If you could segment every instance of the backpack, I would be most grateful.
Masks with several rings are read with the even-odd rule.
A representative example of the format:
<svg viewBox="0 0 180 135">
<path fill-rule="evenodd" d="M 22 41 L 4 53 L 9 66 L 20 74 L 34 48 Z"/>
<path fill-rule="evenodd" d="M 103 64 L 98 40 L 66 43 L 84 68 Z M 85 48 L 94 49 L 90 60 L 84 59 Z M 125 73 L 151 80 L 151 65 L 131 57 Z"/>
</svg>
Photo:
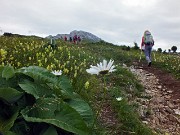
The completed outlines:
<svg viewBox="0 0 180 135">
<path fill-rule="evenodd" d="M 144 43 L 147 45 L 153 45 L 154 43 L 153 37 L 150 32 L 146 33 L 145 32 L 144 39 Z"/>
<path fill-rule="evenodd" d="M 55 39 L 53 37 L 52 39 L 51 37 L 50 42 L 51 45 L 55 45 L 56 43 Z"/>
</svg>

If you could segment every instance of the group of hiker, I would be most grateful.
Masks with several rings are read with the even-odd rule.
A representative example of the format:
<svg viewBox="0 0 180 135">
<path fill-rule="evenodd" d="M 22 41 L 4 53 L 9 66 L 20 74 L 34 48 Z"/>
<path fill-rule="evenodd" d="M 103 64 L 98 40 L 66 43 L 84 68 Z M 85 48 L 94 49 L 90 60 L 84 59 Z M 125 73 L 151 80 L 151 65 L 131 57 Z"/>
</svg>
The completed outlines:
<svg viewBox="0 0 180 135">
<path fill-rule="evenodd" d="M 145 56 L 146 59 L 149 67 L 150 67 L 152 62 L 151 59 L 151 54 L 152 48 L 154 45 L 154 40 L 152 35 L 150 31 L 148 30 L 146 30 L 143 35 L 141 45 L 141 50 L 144 52 Z M 80 44 L 81 40 L 80 36 L 78 36 L 75 34 L 72 38 L 70 35 L 69 40 L 69 42 L 72 43 L 76 44 Z M 51 44 L 50 42 L 51 45 L 55 44 L 55 40 L 53 39 L 50 40 Z M 66 35 L 64 37 L 64 41 L 68 41 L 68 39 Z"/>
<path fill-rule="evenodd" d="M 75 34 L 72 38 L 70 35 L 69 40 L 69 42 L 73 43 L 72 42 L 75 44 L 80 44 L 81 40 L 80 36 L 78 36 Z M 68 40 L 67 36 L 64 36 L 64 41 L 68 41 Z"/>
<path fill-rule="evenodd" d="M 65 41 L 69 41 L 70 43 L 79 44 L 81 43 L 81 39 L 80 36 L 74 35 L 72 39 L 72 37 L 69 37 L 69 40 L 65 34 L 64 39 L 62 36 L 61 39 Z M 47 45 L 44 45 L 44 47 L 46 47 L 50 45 L 54 50 L 57 46 L 55 38 L 51 37 L 53 38 L 50 38 L 50 40 Z"/>
<path fill-rule="evenodd" d="M 151 54 L 152 48 L 154 45 L 154 40 L 152 35 L 150 31 L 148 30 L 146 30 L 143 35 L 141 44 L 141 48 L 145 55 L 145 57 L 147 61 L 147 65 L 150 67 L 152 62 L 151 59 Z M 75 43 L 73 44 L 78 44 L 82 41 L 81 40 L 80 36 L 78 36 L 75 34 L 72 39 L 72 37 L 69 37 L 69 41 Z M 64 40 L 67 41 L 67 37 L 65 35 Z"/>
</svg>

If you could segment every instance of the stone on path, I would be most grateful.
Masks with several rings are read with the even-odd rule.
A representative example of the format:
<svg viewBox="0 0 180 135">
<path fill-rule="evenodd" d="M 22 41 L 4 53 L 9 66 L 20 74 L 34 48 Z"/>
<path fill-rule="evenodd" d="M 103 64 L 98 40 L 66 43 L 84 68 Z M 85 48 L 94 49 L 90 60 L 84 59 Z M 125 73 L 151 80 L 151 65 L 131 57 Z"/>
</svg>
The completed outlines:
<svg viewBox="0 0 180 135">
<path fill-rule="evenodd" d="M 136 102 L 140 105 L 140 107 L 138 111 L 140 116 L 143 118 L 142 122 L 146 124 L 150 127 L 155 131 L 161 134 L 176 135 L 180 135 L 180 100 L 173 100 L 170 94 L 174 93 L 173 92 L 172 90 L 168 89 L 162 85 L 159 81 L 159 80 L 155 75 L 144 70 L 142 69 L 144 68 L 137 69 L 132 66 L 129 69 L 132 73 L 136 75 L 137 78 L 141 83 L 144 86 L 145 92 L 142 94 L 147 96 L 145 97 L 153 97 L 149 100 L 145 100 L 144 98 L 137 98 Z M 151 113 L 146 114 L 150 110 Z"/>
</svg>

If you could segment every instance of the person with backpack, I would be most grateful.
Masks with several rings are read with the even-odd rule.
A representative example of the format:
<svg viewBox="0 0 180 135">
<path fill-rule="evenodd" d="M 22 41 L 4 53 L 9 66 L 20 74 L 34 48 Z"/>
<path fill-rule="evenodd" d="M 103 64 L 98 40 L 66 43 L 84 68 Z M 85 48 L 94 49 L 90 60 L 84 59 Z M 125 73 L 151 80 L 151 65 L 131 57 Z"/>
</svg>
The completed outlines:
<svg viewBox="0 0 180 135">
<path fill-rule="evenodd" d="M 69 41 L 72 42 L 72 37 L 71 38 L 70 36 Z"/>
<path fill-rule="evenodd" d="M 81 40 L 80 36 L 78 36 L 77 39 L 77 43 L 80 44 Z"/>
<path fill-rule="evenodd" d="M 50 38 L 50 46 L 54 49 L 55 49 L 57 45 L 56 46 L 56 42 L 55 38 L 51 37 L 53 38 Z"/>
<path fill-rule="evenodd" d="M 141 49 L 144 48 L 144 51 L 146 59 L 148 63 L 149 68 L 150 67 L 152 62 L 151 59 L 151 54 L 152 48 L 154 44 L 154 40 L 152 35 L 151 32 L 150 33 L 147 29 L 144 33 L 143 37 L 142 38 Z"/>
<path fill-rule="evenodd" d="M 77 44 L 77 35 L 75 34 L 73 38 L 74 44 Z"/>
</svg>

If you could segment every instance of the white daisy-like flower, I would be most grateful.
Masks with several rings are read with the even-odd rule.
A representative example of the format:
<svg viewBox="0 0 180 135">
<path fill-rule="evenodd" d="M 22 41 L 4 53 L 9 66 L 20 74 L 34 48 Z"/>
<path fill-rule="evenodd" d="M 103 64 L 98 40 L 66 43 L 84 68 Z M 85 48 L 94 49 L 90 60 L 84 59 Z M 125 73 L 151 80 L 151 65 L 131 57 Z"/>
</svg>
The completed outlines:
<svg viewBox="0 0 180 135">
<path fill-rule="evenodd" d="M 57 70 L 50 72 L 57 76 L 62 75 L 62 71 L 61 70 L 59 71 L 55 71 Z"/>
<path fill-rule="evenodd" d="M 96 65 L 98 66 L 94 66 L 90 65 L 91 68 L 85 70 L 89 73 L 92 74 L 98 74 L 96 75 L 101 74 L 107 74 L 107 73 L 115 71 L 117 69 L 113 69 L 115 68 L 114 64 L 113 66 L 114 60 L 110 60 L 108 64 L 106 60 L 103 60 L 103 62 L 101 62 L 98 64 Z"/>
<path fill-rule="evenodd" d="M 118 101 L 120 101 L 124 98 L 121 97 L 119 97 L 115 99 Z"/>
</svg>

